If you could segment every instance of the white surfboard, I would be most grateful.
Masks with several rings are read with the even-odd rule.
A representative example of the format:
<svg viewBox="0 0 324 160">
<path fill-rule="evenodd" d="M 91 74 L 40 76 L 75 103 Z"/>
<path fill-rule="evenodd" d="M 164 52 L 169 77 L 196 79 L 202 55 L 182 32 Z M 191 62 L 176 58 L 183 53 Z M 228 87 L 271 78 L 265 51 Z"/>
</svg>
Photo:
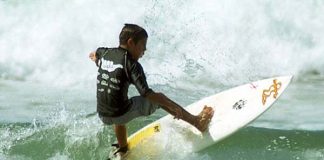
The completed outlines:
<svg viewBox="0 0 324 160">
<path fill-rule="evenodd" d="M 128 142 L 130 151 L 143 146 L 142 144 L 148 141 L 155 141 L 161 139 L 166 139 L 170 142 L 175 141 L 179 141 L 179 136 L 171 136 L 175 133 L 179 133 L 184 136 L 181 141 L 186 141 L 186 147 L 190 146 L 192 151 L 199 151 L 225 138 L 234 133 L 254 120 L 271 107 L 271 106 L 283 92 L 291 81 L 292 76 L 285 76 L 281 77 L 277 77 L 253 82 L 233 88 L 211 96 L 202 99 L 186 107 L 186 110 L 195 115 L 199 114 L 199 113 L 205 105 L 213 107 L 214 111 L 214 116 L 211 121 L 209 128 L 206 132 L 202 133 L 189 124 L 181 120 L 175 120 L 170 114 L 150 124 L 133 134 L 128 138 Z M 162 141 L 156 145 L 164 145 Z"/>
</svg>

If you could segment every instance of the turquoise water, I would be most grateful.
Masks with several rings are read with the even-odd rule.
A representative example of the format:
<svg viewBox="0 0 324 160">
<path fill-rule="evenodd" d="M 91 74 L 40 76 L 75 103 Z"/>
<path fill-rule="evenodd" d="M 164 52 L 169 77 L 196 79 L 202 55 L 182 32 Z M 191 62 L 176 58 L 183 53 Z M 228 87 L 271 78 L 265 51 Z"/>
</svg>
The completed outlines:
<svg viewBox="0 0 324 160">
<path fill-rule="evenodd" d="M 32 0 L 20 1 L 15 0 L 7 1 L 0 1 L 0 100 L 0 159 L 31 159 L 35 160 L 52 159 L 104 159 L 111 149 L 110 144 L 115 141 L 113 130 L 109 127 L 103 125 L 94 113 L 96 109 L 95 89 L 97 72 L 95 66 L 88 58 L 88 53 L 100 46 L 116 46 L 118 42 L 118 35 L 123 23 L 137 23 L 146 28 L 149 34 L 148 49 L 144 57 L 140 61 L 145 69 L 149 84 L 154 90 L 163 92 L 180 104 L 185 106 L 212 94 L 243 84 L 265 78 L 284 75 L 295 75 L 292 83 L 272 108 L 248 126 L 224 140 L 197 153 L 192 153 L 176 142 L 172 142 L 169 146 L 179 146 L 166 148 L 164 152 L 152 154 L 144 150 L 138 152 L 132 159 L 188 159 L 257 160 L 261 159 L 270 160 L 320 160 L 324 159 L 324 71 L 324 13 L 324 3 L 320 1 L 268 0 L 264 1 L 250 0 L 242 2 L 230 0 L 207 1 L 203 2 L 191 0 L 187 1 L 122 1 L 112 0 L 103 2 L 98 0 L 65 1 L 61 0 L 51 1 Z M 130 134 L 151 122 L 167 114 L 160 110 L 151 116 L 137 119 L 127 125 Z M 132 87 L 128 96 L 138 95 L 137 91 Z"/>
<path fill-rule="evenodd" d="M 85 93 L 78 89 L 59 89 L 37 84 L 8 80 L 0 80 L 0 88 L 7 93 L 1 95 L 0 149 L 1 159 L 104 159 L 111 148 L 110 144 L 116 140 L 111 127 L 103 126 L 97 116 L 90 115 L 95 109 L 95 102 L 93 91 Z M 178 148 L 174 150 L 167 150 L 163 153 L 147 155 L 145 151 L 134 155 L 134 159 L 157 159 L 253 159 L 324 159 L 324 143 L 323 108 L 324 100 L 322 99 L 324 82 L 316 80 L 308 80 L 306 81 L 294 81 L 273 107 L 253 123 L 226 139 L 198 153 L 194 153 Z M 152 116 L 145 118 L 140 118 L 128 124 L 129 133 L 132 133 L 149 123 L 165 115 L 164 111 L 159 110 Z M 179 100 L 184 97 L 172 93 L 172 87 L 153 86 L 160 90 L 171 89 L 165 92 L 182 104 L 194 102 L 204 95 L 197 93 L 190 93 L 195 96 L 188 100 Z M 21 97 L 19 101 L 13 101 L 11 97 Z M 24 92 L 18 91 L 24 86 Z M 174 142 L 170 146 L 179 144 Z"/>
</svg>

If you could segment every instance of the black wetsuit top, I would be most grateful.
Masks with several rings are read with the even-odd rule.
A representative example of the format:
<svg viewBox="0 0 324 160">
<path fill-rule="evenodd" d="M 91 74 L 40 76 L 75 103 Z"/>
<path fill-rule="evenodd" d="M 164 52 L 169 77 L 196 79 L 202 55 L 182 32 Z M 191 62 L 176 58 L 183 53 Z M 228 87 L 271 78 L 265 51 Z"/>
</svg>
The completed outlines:
<svg viewBox="0 0 324 160">
<path fill-rule="evenodd" d="M 133 59 L 128 53 L 128 51 L 122 48 L 97 48 L 96 55 L 97 59 L 96 63 L 99 68 L 98 70 L 97 83 L 97 111 L 99 115 L 106 117 L 117 117 L 122 115 L 128 111 L 130 107 L 131 102 L 128 98 L 128 89 L 130 84 L 134 84 L 141 96 L 145 96 L 152 91 L 148 86 L 144 72 L 142 67 L 140 63 Z"/>
</svg>

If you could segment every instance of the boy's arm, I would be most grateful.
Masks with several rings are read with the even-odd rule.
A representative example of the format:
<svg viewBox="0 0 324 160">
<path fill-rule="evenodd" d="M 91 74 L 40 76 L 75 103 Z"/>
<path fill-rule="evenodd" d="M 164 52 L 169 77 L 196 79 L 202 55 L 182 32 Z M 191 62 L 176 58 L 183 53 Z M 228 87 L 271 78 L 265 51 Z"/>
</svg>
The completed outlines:
<svg viewBox="0 0 324 160">
<path fill-rule="evenodd" d="M 162 106 L 162 108 L 173 115 L 178 119 L 183 117 L 182 112 L 182 107 L 173 101 L 163 94 L 161 93 L 157 93 L 150 89 L 146 81 L 145 73 L 144 72 L 142 66 L 138 63 L 136 62 L 131 65 L 132 64 L 128 63 L 130 69 L 129 69 L 131 73 L 130 78 L 132 82 L 135 86 L 141 95 L 142 96 Z"/>
</svg>

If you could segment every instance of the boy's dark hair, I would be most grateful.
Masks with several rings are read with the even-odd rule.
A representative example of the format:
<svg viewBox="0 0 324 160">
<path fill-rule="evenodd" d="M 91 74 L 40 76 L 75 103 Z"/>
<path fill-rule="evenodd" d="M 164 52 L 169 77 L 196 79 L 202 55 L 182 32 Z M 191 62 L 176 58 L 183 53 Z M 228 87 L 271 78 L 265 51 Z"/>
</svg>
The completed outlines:
<svg viewBox="0 0 324 160">
<path fill-rule="evenodd" d="M 146 31 L 141 27 L 135 24 L 125 24 L 125 25 L 122 29 L 119 36 L 119 40 L 120 44 L 126 44 L 129 38 L 132 38 L 135 44 L 137 44 L 140 40 L 148 37 L 148 35 Z"/>
</svg>

